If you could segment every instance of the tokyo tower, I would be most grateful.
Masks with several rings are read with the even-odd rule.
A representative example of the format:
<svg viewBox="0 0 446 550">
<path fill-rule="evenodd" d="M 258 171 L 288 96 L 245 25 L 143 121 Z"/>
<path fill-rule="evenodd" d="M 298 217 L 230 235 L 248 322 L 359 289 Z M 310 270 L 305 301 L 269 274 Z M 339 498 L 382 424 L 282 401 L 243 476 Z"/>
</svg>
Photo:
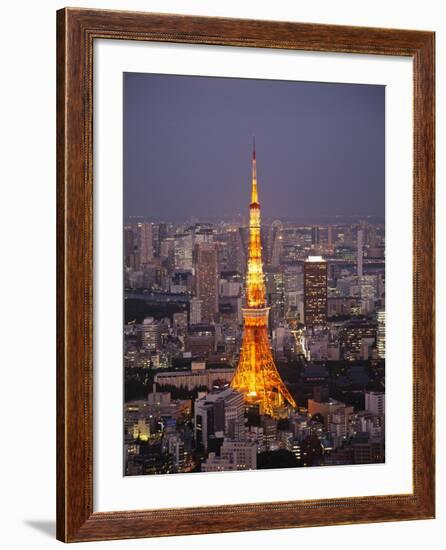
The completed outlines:
<svg viewBox="0 0 446 550">
<path fill-rule="evenodd" d="M 245 402 L 259 405 L 260 413 L 275 417 L 277 408 L 284 406 L 285 402 L 296 408 L 296 404 L 281 378 L 273 359 L 268 336 L 268 322 L 269 308 L 267 304 L 262 262 L 260 211 L 257 183 L 255 141 L 253 145 L 252 168 L 252 190 L 250 207 L 249 234 L 249 245 L 246 288 L 246 304 L 242 310 L 243 316 L 243 336 L 239 362 L 234 376 L 231 383 L 231 387 L 245 395 Z"/>
</svg>

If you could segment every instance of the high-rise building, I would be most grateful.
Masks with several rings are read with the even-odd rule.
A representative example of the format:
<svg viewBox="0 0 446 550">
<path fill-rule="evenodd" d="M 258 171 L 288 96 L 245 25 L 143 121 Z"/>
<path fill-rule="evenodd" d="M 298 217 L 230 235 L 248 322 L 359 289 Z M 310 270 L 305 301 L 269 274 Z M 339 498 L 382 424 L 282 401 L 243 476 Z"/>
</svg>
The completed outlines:
<svg viewBox="0 0 446 550">
<path fill-rule="evenodd" d="M 333 243 L 334 245 L 333 238 L 333 227 L 332 225 L 328 225 L 327 232 L 327 244 L 329 248 L 333 248 Z"/>
<path fill-rule="evenodd" d="M 271 265 L 276 267 L 280 265 L 280 260 L 283 250 L 283 238 L 282 231 L 283 227 L 281 221 L 276 220 L 272 224 L 270 229 L 269 246 L 270 253 L 268 258 Z"/>
<path fill-rule="evenodd" d="M 196 297 L 193 297 L 190 301 L 189 305 L 190 309 L 189 314 L 189 324 L 193 325 L 201 323 L 202 319 L 202 301 Z"/>
<path fill-rule="evenodd" d="M 372 413 L 379 415 L 383 415 L 385 412 L 385 396 L 384 392 L 366 391 L 365 394 L 365 410 Z"/>
<path fill-rule="evenodd" d="M 268 266 L 265 271 L 265 283 L 268 303 L 271 304 L 269 315 L 270 326 L 274 327 L 284 317 L 285 313 L 284 304 L 285 306 L 284 297 L 284 276 L 283 269 L 279 267 Z"/>
<path fill-rule="evenodd" d="M 352 227 L 350 226 L 346 226 L 345 228 L 344 226 L 344 231 L 343 235 L 344 235 L 343 241 L 346 246 L 353 246 L 353 234 Z"/>
<path fill-rule="evenodd" d="M 213 232 L 211 228 L 201 228 L 200 230 L 195 233 L 195 242 L 196 244 L 203 243 L 212 243 L 214 240 L 214 236 Z"/>
<path fill-rule="evenodd" d="M 164 238 L 160 243 L 160 257 L 164 260 L 168 260 L 172 267 L 174 267 L 175 259 L 175 238 Z"/>
<path fill-rule="evenodd" d="M 145 222 L 138 224 L 139 250 L 139 260 L 141 265 L 152 262 L 154 253 L 153 242 L 153 237 L 152 224 Z"/>
<path fill-rule="evenodd" d="M 161 332 L 160 325 L 156 323 L 153 317 L 146 317 L 141 325 L 140 325 L 138 333 L 138 341 L 139 345 L 142 349 L 154 351 L 159 350 L 161 345 Z"/>
<path fill-rule="evenodd" d="M 228 437 L 240 439 L 244 438 L 244 400 L 243 395 L 229 388 L 219 392 L 212 392 L 201 398 L 195 400 L 194 424 L 195 436 L 196 442 L 207 450 L 210 436 L 218 435 L 218 432 Z"/>
<path fill-rule="evenodd" d="M 215 243 L 200 243 L 195 246 L 194 257 L 194 263 L 196 282 L 196 293 L 197 297 L 201 302 L 201 317 L 203 322 L 215 322 L 218 311 L 219 279 L 217 249 Z"/>
<path fill-rule="evenodd" d="M 168 236 L 167 225 L 164 223 L 160 223 L 158 226 L 157 236 L 156 247 L 156 251 L 157 255 L 160 255 L 161 251 L 161 244 L 164 239 Z"/>
<path fill-rule="evenodd" d="M 374 342 L 376 339 L 377 328 L 375 323 L 371 321 L 358 319 L 353 319 L 345 323 L 340 333 L 340 339 L 341 347 L 345 359 L 359 359 L 361 356 L 361 349 L 363 344 L 363 340 L 368 340 L 369 344 Z"/>
<path fill-rule="evenodd" d="M 175 236 L 174 243 L 174 260 L 175 268 L 178 269 L 192 270 L 193 266 L 193 243 L 194 245 L 193 235 L 189 233 L 184 234 L 180 234 Z"/>
<path fill-rule="evenodd" d="M 304 264 L 304 322 L 308 327 L 321 326 L 326 325 L 327 319 L 327 262 L 320 256 L 309 256 Z"/>
<path fill-rule="evenodd" d="M 286 402 L 295 407 L 295 403 L 278 372 L 272 356 L 268 335 L 268 319 L 269 309 L 266 302 L 266 292 L 263 272 L 261 239 L 260 234 L 260 207 L 258 195 L 255 146 L 254 145 L 252 161 L 252 184 L 250 210 L 248 264 L 246 282 L 246 303 L 243 309 L 243 337 L 238 366 L 230 387 L 244 394 L 245 401 L 249 404 L 258 405 L 261 413 L 271 416 L 277 416 L 277 408 L 283 406 Z"/>
<path fill-rule="evenodd" d="M 303 272 L 301 264 L 296 266 L 287 266 L 284 270 L 284 292 L 285 310 L 287 315 L 292 315 L 296 317 L 298 313 L 299 304 L 302 300 L 303 296 Z"/>
<path fill-rule="evenodd" d="M 358 277 L 362 277 L 363 275 L 363 239 L 364 233 L 362 229 L 359 229 L 357 233 L 357 273 Z"/>
<path fill-rule="evenodd" d="M 263 443 L 268 450 L 275 441 L 277 437 L 277 422 L 274 421 L 274 419 L 267 417 L 262 418 L 263 439 Z"/>
<path fill-rule="evenodd" d="M 386 317 L 385 310 L 382 309 L 377 312 L 377 320 L 378 324 L 377 331 L 377 351 L 379 359 L 385 359 L 386 335 L 385 336 L 386 328 Z"/>
<path fill-rule="evenodd" d="M 226 255 L 226 270 L 240 273 L 244 273 L 246 262 L 242 238 L 241 228 L 231 228 L 225 233 L 224 238 L 227 244 Z"/>
<path fill-rule="evenodd" d="M 135 269 L 138 267 L 135 264 L 135 249 L 136 245 L 135 240 L 135 235 L 132 226 L 124 226 L 124 259 L 125 267 Z"/>
<path fill-rule="evenodd" d="M 203 398 L 195 400 L 194 415 L 194 435 L 197 446 L 202 447 L 207 451 L 210 437 L 218 432 L 223 432 L 224 428 L 224 399 L 217 399 L 215 395 L 211 394 Z"/>
<path fill-rule="evenodd" d="M 177 472 L 182 472 L 187 454 L 183 440 L 178 433 L 167 433 L 163 440 L 163 445 L 168 453 L 172 456 L 174 465 Z"/>
<path fill-rule="evenodd" d="M 311 232 L 312 239 L 311 243 L 313 248 L 318 246 L 320 243 L 320 233 L 319 226 L 313 226 L 312 229 L 312 234 Z"/>
</svg>

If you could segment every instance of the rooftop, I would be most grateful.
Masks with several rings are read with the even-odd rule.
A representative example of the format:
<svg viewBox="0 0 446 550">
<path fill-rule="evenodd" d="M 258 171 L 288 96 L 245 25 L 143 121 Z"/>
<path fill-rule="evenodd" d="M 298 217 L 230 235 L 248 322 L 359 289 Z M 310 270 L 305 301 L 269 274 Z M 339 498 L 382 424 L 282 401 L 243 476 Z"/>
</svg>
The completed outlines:
<svg viewBox="0 0 446 550">
<path fill-rule="evenodd" d="M 325 262 L 325 260 L 322 256 L 318 255 L 320 256 L 309 256 L 305 261 L 305 262 L 314 263 L 321 262 Z"/>
</svg>

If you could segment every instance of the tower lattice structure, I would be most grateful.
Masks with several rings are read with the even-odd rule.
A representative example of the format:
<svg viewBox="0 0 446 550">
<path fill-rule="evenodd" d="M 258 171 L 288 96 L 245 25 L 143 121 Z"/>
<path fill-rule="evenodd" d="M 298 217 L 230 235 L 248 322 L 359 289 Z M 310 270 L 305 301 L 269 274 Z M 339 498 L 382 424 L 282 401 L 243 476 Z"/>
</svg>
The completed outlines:
<svg viewBox="0 0 446 550">
<path fill-rule="evenodd" d="M 297 405 L 282 380 L 274 362 L 268 336 L 268 321 L 269 309 L 267 305 L 262 260 L 260 210 L 258 195 L 255 143 L 254 142 L 252 161 L 252 184 L 249 226 L 249 245 L 246 287 L 246 304 L 242 310 L 243 316 L 243 335 L 239 361 L 235 374 L 231 383 L 232 388 L 243 393 L 247 403 L 259 405 L 261 414 L 265 414 L 275 417 L 278 408 L 284 406 L 286 402 L 293 407 Z"/>
</svg>

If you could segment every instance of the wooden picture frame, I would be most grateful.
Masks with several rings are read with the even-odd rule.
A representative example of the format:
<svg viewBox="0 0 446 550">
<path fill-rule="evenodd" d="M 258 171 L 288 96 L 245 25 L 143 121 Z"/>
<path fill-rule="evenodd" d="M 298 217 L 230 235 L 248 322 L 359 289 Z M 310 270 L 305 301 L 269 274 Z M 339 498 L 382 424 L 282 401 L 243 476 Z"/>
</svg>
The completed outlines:
<svg viewBox="0 0 446 550">
<path fill-rule="evenodd" d="M 57 12 L 57 538 L 67 542 L 223 532 L 433 518 L 435 506 L 434 465 L 434 32 L 215 18 L 66 8 Z M 413 241 L 413 492 L 408 494 L 188 508 L 110 512 L 93 512 L 93 235 L 93 149 L 92 144 L 93 42 L 98 39 L 170 42 L 329 52 L 340 52 L 410 57 L 413 62 L 414 126 Z"/>
</svg>

